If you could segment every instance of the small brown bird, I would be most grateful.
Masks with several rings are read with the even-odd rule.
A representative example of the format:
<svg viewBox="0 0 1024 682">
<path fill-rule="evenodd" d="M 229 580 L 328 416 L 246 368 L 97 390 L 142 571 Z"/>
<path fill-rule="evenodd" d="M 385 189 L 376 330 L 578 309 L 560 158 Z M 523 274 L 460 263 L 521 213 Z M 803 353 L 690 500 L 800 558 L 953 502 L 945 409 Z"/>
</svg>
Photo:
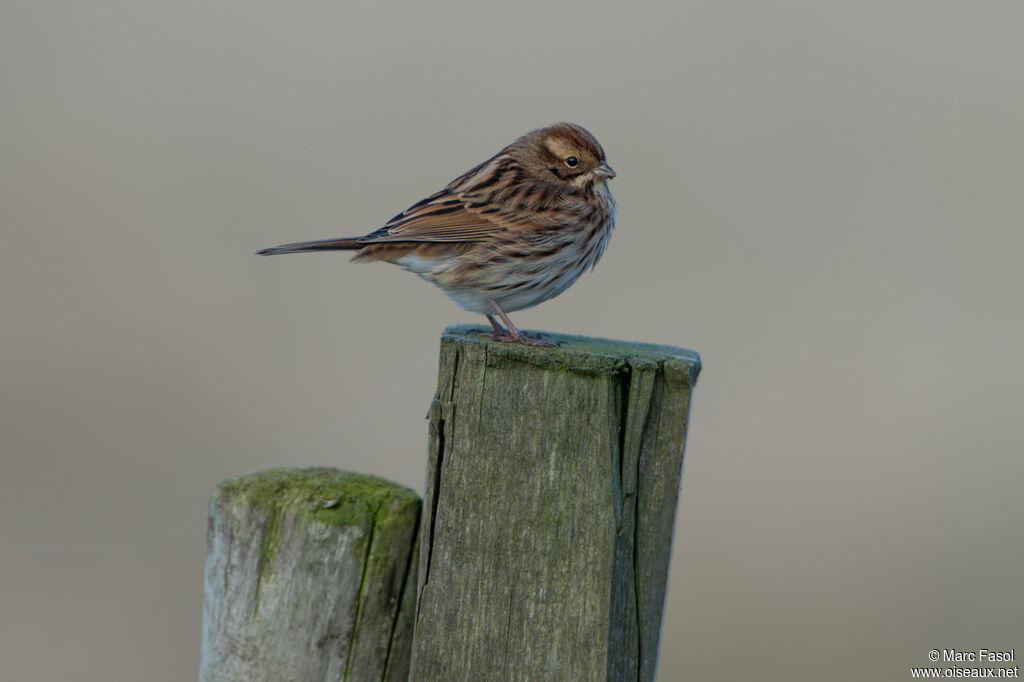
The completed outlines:
<svg viewBox="0 0 1024 682">
<path fill-rule="evenodd" d="M 529 308 L 565 292 L 587 268 L 593 268 L 605 250 L 616 220 L 616 206 L 606 182 L 615 176 L 597 139 L 578 124 L 559 123 L 528 133 L 432 195 L 407 208 L 381 228 L 364 236 L 294 243 L 261 250 L 260 255 L 337 250 L 356 250 L 353 261 L 386 261 L 403 267 L 439 287 L 463 309 L 485 315 L 493 327 L 493 339 L 545 346 L 555 344 L 518 331 L 506 313 Z M 495 320 L 494 313 L 506 324 L 505 329 Z"/>
</svg>

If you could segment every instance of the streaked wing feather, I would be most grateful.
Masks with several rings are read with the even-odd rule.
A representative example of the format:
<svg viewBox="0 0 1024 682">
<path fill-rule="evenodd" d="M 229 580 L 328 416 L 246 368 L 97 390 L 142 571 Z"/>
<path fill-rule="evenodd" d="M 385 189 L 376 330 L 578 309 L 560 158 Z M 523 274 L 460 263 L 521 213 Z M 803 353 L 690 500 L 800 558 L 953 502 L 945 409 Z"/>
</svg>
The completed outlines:
<svg viewBox="0 0 1024 682">
<path fill-rule="evenodd" d="M 469 210 L 463 201 L 450 195 L 446 198 L 418 204 L 397 216 L 381 229 L 367 236 L 363 241 L 370 243 L 397 241 L 437 241 L 442 242 L 477 241 L 491 237 L 503 229 L 495 223 L 480 215 Z"/>
<path fill-rule="evenodd" d="M 505 174 L 507 157 L 498 155 L 456 179 L 444 189 L 418 202 L 393 218 L 380 229 L 359 240 L 362 244 L 404 241 L 451 242 L 485 241 L 511 229 L 529 229 L 544 226 L 545 220 L 539 216 L 525 215 L 513 205 L 491 204 L 480 190 L 485 187 L 493 191 L 501 185 Z"/>
</svg>

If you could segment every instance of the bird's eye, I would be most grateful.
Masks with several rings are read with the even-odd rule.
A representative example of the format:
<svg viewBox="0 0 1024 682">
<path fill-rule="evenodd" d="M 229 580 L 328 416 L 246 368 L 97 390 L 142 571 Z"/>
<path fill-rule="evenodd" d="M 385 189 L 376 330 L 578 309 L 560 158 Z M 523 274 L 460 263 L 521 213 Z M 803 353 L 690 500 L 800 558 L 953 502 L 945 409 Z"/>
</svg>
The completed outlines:
<svg viewBox="0 0 1024 682">
<path fill-rule="evenodd" d="M 579 162 L 578 158 L 574 156 L 570 156 L 565 159 L 566 165 L 571 168 L 575 168 Z"/>
</svg>

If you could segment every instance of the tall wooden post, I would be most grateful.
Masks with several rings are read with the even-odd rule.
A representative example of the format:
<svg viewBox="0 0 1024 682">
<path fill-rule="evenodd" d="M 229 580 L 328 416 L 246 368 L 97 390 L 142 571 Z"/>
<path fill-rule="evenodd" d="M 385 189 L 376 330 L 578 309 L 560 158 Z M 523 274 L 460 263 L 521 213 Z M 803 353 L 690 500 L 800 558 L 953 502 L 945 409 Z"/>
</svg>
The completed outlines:
<svg viewBox="0 0 1024 682">
<path fill-rule="evenodd" d="M 691 393 L 701 365 L 696 354 L 679 348 L 564 336 L 560 348 L 541 348 L 494 342 L 466 327 L 452 327 L 442 337 L 438 389 L 430 411 L 430 446 L 418 576 L 418 603 L 410 680 L 653 680 Z"/>
<path fill-rule="evenodd" d="M 325 468 L 305 469 L 271 469 L 222 481 L 210 500 L 200 670 L 200 682 L 299 681 L 307 682 L 344 680 L 404 682 L 408 677 L 414 602 L 416 544 L 421 500 L 412 490 L 380 478 Z"/>
</svg>

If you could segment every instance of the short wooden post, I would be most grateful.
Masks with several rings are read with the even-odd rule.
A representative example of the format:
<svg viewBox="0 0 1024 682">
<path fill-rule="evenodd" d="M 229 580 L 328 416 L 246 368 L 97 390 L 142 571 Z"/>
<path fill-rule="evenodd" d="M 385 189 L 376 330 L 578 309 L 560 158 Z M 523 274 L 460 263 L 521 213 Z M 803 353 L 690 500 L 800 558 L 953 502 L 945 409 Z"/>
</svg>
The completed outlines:
<svg viewBox="0 0 1024 682">
<path fill-rule="evenodd" d="M 430 454 L 420 548 L 418 600 L 410 680 L 653 680 L 655 670 L 671 542 L 691 393 L 701 365 L 695 352 L 671 347 L 562 336 L 559 348 L 539 348 L 491 341 L 467 327 L 452 327 L 442 337 L 438 390 L 430 412 Z"/>
<path fill-rule="evenodd" d="M 204 597 L 200 681 L 235 681 L 406 680 L 408 675 L 415 592 L 416 539 L 420 508 L 420 498 L 409 489 L 375 477 L 323 468 L 266 470 L 221 482 L 210 500 Z"/>
</svg>

